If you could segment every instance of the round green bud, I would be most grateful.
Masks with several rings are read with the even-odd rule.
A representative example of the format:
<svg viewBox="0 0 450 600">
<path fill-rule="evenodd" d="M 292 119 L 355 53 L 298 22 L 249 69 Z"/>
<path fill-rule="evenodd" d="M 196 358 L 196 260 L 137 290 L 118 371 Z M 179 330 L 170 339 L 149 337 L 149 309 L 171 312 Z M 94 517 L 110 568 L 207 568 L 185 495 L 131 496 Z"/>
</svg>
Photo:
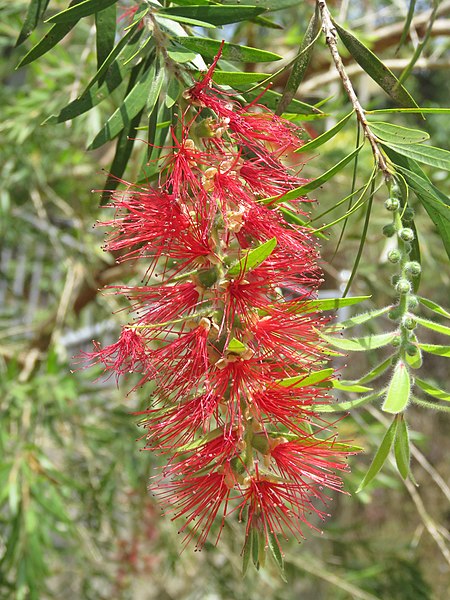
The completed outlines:
<svg viewBox="0 0 450 600">
<path fill-rule="evenodd" d="M 413 220 L 415 215 L 415 212 L 413 208 L 407 207 L 403 213 L 402 218 L 404 221 L 408 222 Z"/>
<path fill-rule="evenodd" d="M 396 286 L 400 279 L 400 276 L 397 274 L 396 274 L 391 277 L 391 282 L 393 286 Z"/>
<path fill-rule="evenodd" d="M 410 261 L 405 264 L 405 270 L 410 273 L 414 276 L 418 276 L 421 272 L 421 266 L 418 262 L 414 261 Z"/>
<path fill-rule="evenodd" d="M 394 264 L 399 262 L 401 259 L 401 253 L 399 250 L 393 249 L 395 250 L 391 250 L 388 254 L 388 260 L 392 263 Z"/>
<path fill-rule="evenodd" d="M 394 212 L 398 210 L 400 206 L 400 202 L 397 198 L 393 198 L 391 197 L 387 199 L 386 198 L 385 204 L 384 202 L 385 208 L 389 211 Z"/>
<path fill-rule="evenodd" d="M 410 282 L 406 279 L 400 279 L 396 285 L 395 290 L 400 294 L 408 294 L 411 290 L 411 286 Z"/>
<path fill-rule="evenodd" d="M 397 181 L 394 180 L 391 187 L 391 196 L 397 199 L 401 198 L 402 196 L 401 189 Z"/>
<path fill-rule="evenodd" d="M 387 237 L 391 237 L 395 234 L 396 230 L 394 224 L 389 224 L 384 226 L 382 231 L 383 235 Z"/>
<path fill-rule="evenodd" d="M 405 328 L 411 331 L 412 330 L 417 326 L 417 324 L 416 320 L 410 317 L 406 317 L 403 319 L 403 323 L 402 323 Z"/>
<path fill-rule="evenodd" d="M 408 228 L 402 228 L 399 232 L 399 236 L 403 241 L 408 242 L 412 242 L 414 239 L 414 233 L 412 229 Z"/>
<path fill-rule="evenodd" d="M 392 346 L 397 347 L 399 347 L 401 344 L 401 337 L 399 336 L 395 336 L 391 342 Z"/>
<path fill-rule="evenodd" d="M 395 321 L 401 318 L 402 314 L 402 310 L 398 306 L 389 310 L 388 314 L 388 318 L 394 321 Z"/>
<path fill-rule="evenodd" d="M 412 344 L 407 344 L 406 349 L 406 353 L 410 356 L 415 356 L 419 351 L 418 347 L 416 345 Z"/>
<path fill-rule="evenodd" d="M 415 296 L 410 296 L 408 299 L 408 309 L 411 310 L 415 310 L 417 309 L 419 305 L 419 301 L 417 297 Z"/>
</svg>

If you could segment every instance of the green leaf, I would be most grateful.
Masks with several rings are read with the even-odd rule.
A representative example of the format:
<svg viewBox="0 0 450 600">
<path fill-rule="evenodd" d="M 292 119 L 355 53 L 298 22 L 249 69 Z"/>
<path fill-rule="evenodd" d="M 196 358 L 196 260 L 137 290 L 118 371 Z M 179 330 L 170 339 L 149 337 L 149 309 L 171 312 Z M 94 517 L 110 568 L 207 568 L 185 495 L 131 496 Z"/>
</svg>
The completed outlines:
<svg viewBox="0 0 450 600">
<path fill-rule="evenodd" d="M 418 299 L 420 303 L 437 314 L 443 316 L 447 318 L 450 318 L 450 312 L 433 301 L 430 300 L 422 297 L 418 296 Z"/>
<path fill-rule="evenodd" d="M 396 50 L 396 54 L 402 45 L 403 46 L 409 36 L 411 23 L 414 15 L 416 0 L 410 0 L 408 11 L 405 21 L 400 40 Z"/>
<path fill-rule="evenodd" d="M 148 103 L 150 113 L 156 101 L 161 88 L 164 75 L 162 69 L 156 73 L 156 68 L 154 64 L 142 73 L 136 84 L 126 97 L 120 107 L 116 110 L 93 140 L 88 149 L 92 150 L 101 146 L 118 135 Z"/>
<path fill-rule="evenodd" d="M 450 336 L 450 327 L 445 326 L 430 320 L 419 317 L 415 315 L 412 317 L 421 325 L 426 328 L 448 336 Z"/>
<path fill-rule="evenodd" d="M 317 40 L 320 29 L 320 23 L 318 6 L 316 5 L 314 14 L 309 23 L 306 32 L 299 49 L 299 52 L 292 66 L 290 74 L 276 110 L 276 114 L 280 115 L 284 113 L 289 105 L 303 79 L 311 59 L 315 42 Z"/>
<path fill-rule="evenodd" d="M 266 9 L 269 11 L 276 11 L 300 4 L 303 0 L 245 0 L 245 3 L 250 5 L 255 6 Z M 244 0 L 221 0 L 221 4 L 226 5 L 241 6 L 239 5 L 244 4 Z"/>
<path fill-rule="evenodd" d="M 448 255 L 450 258 L 450 207 L 448 203 L 448 198 L 437 189 L 428 179 L 424 179 L 411 171 L 402 167 L 398 167 L 401 172 L 404 176 L 408 184 L 414 191 L 416 195 L 428 213 L 431 219 L 436 226 Z"/>
<path fill-rule="evenodd" d="M 46 53 L 54 47 L 61 40 L 67 35 L 76 24 L 76 22 L 54 25 L 46 35 L 34 46 L 30 50 L 21 60 L 17 66 L 18 69 L 32 62 Z"/>
<path fill-rule="evenodd" d="M 387 459 L 395 438 L 398 424 L 398 420 L 395 418 L 388 429 L 372 462 L 368 470 L 355 493 L 358 493 L 364 489 L 374 478 L 382 468 Z"/>
<path fill-rule="evenodd" d="M 322 145 L 334 137 L 345 125 L 354 113 L 354 110 L 344 117 L 335 125 L 330 129 L 312 140 L 308 142 L 295 151 L 297 153 L 301 153 L 305 152 L 310 151 Z"/>
<path fill-rule="evenodd" d="M 429 395 L 439 400 L 444 400 L 442 401 L 450 402 L 450 393 L 438 388 L 426 381 L 416 377 L 415 382 L 417 386 Z"/>
<path fill-rule="evenodd" d="M 22 44 L 29 36 L 34 30 L 37 26 L 48 5 L 49 0 L 31 0 L 29 3 L 27 13 L 23 23 L 22 27 L 15 45 L 16 47 Z"/>
<path fill-rule="evenodd" d="M 252 535 L 248 535 L 246 538 L 243 550 L 242 574 L 244 577 L 247 572 L 250 560 L 250 556 L 252 555 Z"/>
<path fill-rule="evenodd" d="M 429 402 L 418 398 L 413 396 L 411 399 L 413 403 L 425 408 L 430 409 L 432 409 L 448 413 L 450 413 L 450 407 L 448 406 L 433 402 Z"/>
<path fill-rule="evenodd" d="M 269 548 L 272 555 L 279 569 L 283 581 L 287 583 L 287 580 L 285 576 L 283 554 L 282 556 L 276 534 L 269 532 L 268 535 Z"/>
<path fill-rule="evenodd" d="M 247 347 L 241 342 L 235 338 L 232 338 L 228 344 L 227 348 L 227 352 L 233 353 L 236 354 L 241 354 L 247 350 Z"/>
<path fill-rule="evenodd" d="M 117 19 L 116 10 L 116 5 L 115 3 L 100 11 L 95 13 L 96 37 L 97 65 L 98 70 L 110 54 L 114 47 L 116 31 L 116 23 Z"/>
<path fill-rule="evenodd" d="M 384 314 L 390 310 L 392 306 L 387 306 L 380 309 L 370 311 L 357 315 L 346 320 L 332 325 L 326 331 L 333 332 L 348 329 L 374 319 Z"/>
<path fill-rule="evenodd" d="M 415 144 L 423 142 L 430 138 L 429 134 L 420 130 L 407 128 L 402 126 L 384 122 L 369 122 L 369 126 L 372 132 L 381 140 L 395 144 Z"/>
<path fill-rule="evenodd" d="M 174 21 L 178 23 L 182 23 L 187 25 L 194 26 L 202 27 L 206 29 L 214 29 L 217 27 L 212 24 L 207 22 L 180 16 L 172 15 L 163 15 L 159 13 L 154 16 L 159 25 L 163 27 L 168 27 L 167 22 Z"/>
<path fill-rule="evenodd" d="M 96 13 L 116 3 L 116 0 L 82 0 L 82 1 L 50 17 L 46 22 L 55 23 L 63 23 L 76 22 L 83 17 Z"/>
<path fill-rule="evenodd" d="M 420 369 L 423 363 L 422 355 L 421 351 L 417 344 L 413 344 L 415 345 L 415 353 L 412 355 L 406 353 L 405 358 L 406 362 L 410 367 L 414 369 Z"/>
<path fill-rule="evenodd" d="M 449 171 L 450 171 L 450 152 L 446 150 L 431 146 L 414 144 L 413 145 L 396 143 L 395 145 L 390 143 L 385 142 L 382 146 L 386 145 L 400 154 L 412 159 L 431 166 Z"/>
<path fill-rule="evenodd" d="M 417 107 L 417 104 L 409 93 L 399 82 L 393 73 L 380 61 L 376 55 L 348 31 L 334 21 L 333 22 L 340 38 L 352 56 L 369 76 L 395 101 L 399 104 L 405 107 Z"/>
<path fill-rule="evenodd" d="M 295 224 L 300 225 L 309 229 L 311 234 L 322 239 L 328 240 L 326 235 L 321 232 L 318 232 L 311 228 L 311 226 L 303 219 L 299 217 L 296 213 L 289 209 L 284 206 L 277 208 L 283 216 L 286 222 Z"/>
<path fill-rule="evenodd" d="M 403 414 L 399 419 L 394 445 L 394 452 L 398 469 L 403 479 L 407 479 L 410 468 L 410 447 L 408 430 Z"/>
<path fill-rule="evenodd" d="M 167 53 L 169 57 L 177 63 L 182 64 L 193 61 L 197 55 L 196 53 L 189 50 L 181 46 L 177 45 L 178 46 L 172 46 L 167 49 Z M 172 77 L 171 80 L 175 79 L 175 77 Z"/>
<path fill-rule="evenodd" d="M 330 369 L 325 369 L 312 373 L 308 375 L 301 375 L 287 378 L 283 379 L 277 381 L 278 384 L 284 387 L 288 387 L 297 388 L 301 387 L 310 386 L 329 379 L 332 375 L 334 371 L 331 367 Z"/>
<path fill-rule="evenodd" d="M 318 300 L 307 300 L 306 303 L 299 306 L 299 312 L 320 312 L 326 310 L 338 310 L 345 306 L 349 306 L 370 300 L 371 296 L 351 296 L 347 298 L 321 298 Z"/>
<path fill-rule="evenodd" d="M 393 414 L 397 414 L 405 410 L 409 400 L 411 388 L 411 382 L 408 368 L 402 360 L 399 360 L 394 369 L 394 373 L 391 381 L 389 385 L 385 400 L 382 406 L 382 411 Z"/>
<path fill-rule="evenodd" d="M 219 85 L 229 85 L 230 87 L 234 87 L 238 85 L 242 85 L 250 83 L 262 81 L 267 78 L 267 74 L 263 73 L 230 71 L 225 71 L 215 70 L 212 76 L 214 82 Z"/>
<path fill-rule="evenodd" d="M 331 382 L 334 388 L 343 391 L 355 393 L 364 393 L 372 391 L 372 389 L 349 381 L 332 380 Z"/>
<path fill-rule="evenodd" d="M 268 51 L 236 44 L 224 43 L 222 47 L 222 51 L 221 58 L 233 62 L 269 62 L 281 60 L 282 56 Z M 213 59 L 217 54 L 222 44 L 220 41 L 207 38 L 191 37 L 176 37 L 175 40 L 184 47 L 190 50 L 198 53 L 206 58 Z"/>
<path fill-rule="evenodd" d="M 166 97 L 165 102 L 167 107 L 170 108 L 176 103 L 182 91 L 182 86 L 178 79 L 174 77 L 170 77 L 168 83 L 166 93 Z"/>
<path fill-rule="evenodd" d="M 386 346 L 393 340 L 396 334 L 395 332 L 390 332 L 390 333 L 371 335 L 359 338 L 345 339 L 338 338 L 321 333 L 321 336 L 333 346 L 339 349 L 350 351 L 367 351 Z"/>
<path fill-rule="evenodd" d="M 419 348 L 425 352 L 437 355 L 446 357 L 450 357 L 450 346 L 442 345 L 428 344 L 420 343 Z"/>
<path fill-rule="evenodd" d="M 164 8 L 158 11 L 158 15 L 168 18 L 180 17 L 195 20 L 200 20 L 217 26 L 234 23 L 242 21 L 246 21 L 263 13 L 265 9 L 261 7 L 240 5 L 241 6 L 196 6 L 176 7 Z"/>
<path fill-rule="evenodd" d="M 338 163 L 319 177 L 303 185 L 288 192 L 282 196 L 275 196 L 262 199 L 259 202 L 266 203 L 273 203 L 274 200 L 281 202 L 289 201 L 305 195 L 321 186 L 344 168 L 348 163 L 352 161 L 362 148 L 363 144 L 357 148 L 345 157 Z"/>
<path fill-rule="evenodd" d="M 181 453 L 190 452 L 197 449 L 202 446 L 218 437 L 223 432 L 223 428 L 219 427 L 198 438 L 189 443 L 179 447 L 177 447 L 176 454 Z"/>
<path fill-rule="evenodd" d="M 237 263 L 230 267 L 227 274 L 232 278 L 237 277 L 257 267 L 258 266 L 271 255 L 277 244 L 276 238 L 273 238 L 265 242 L 256 248 L 247 252 Z"/>
<path fill-rule="evenodd" d="M 386 371 L 390 367 L 392 360 L 393 354 L 372 369 L 365 375 L 359 379 L 354 381 L 354 383 L 364 384 L 372 381 L 378 377 Z"/>
<path fill-rule="evenodd" d="M 428 114 L 450 114 L 450 108 L 442 108 L 420 107 L 414 108 L 397 108 L 369 110 L 364 111 L 367 114 L 385 114 L 396 113 L 415 114 L 419 113 Z"/>
<path fill-rule="evenodd" d="M 314 115 L 314 118 L 324 118 L 326 115 L 320 110 L 313 106 L 295 99 L 288 105 L 286 112 L 299 115 Z M 281 97 L 280 93 L 270 90 L 266 90 L 261 101 L 262 104 L 271 110 L 275 110 Z M 249 102 L 259 98 L 261 91 L 258 89 L 252 89 L 248 90 L 243 86 L 236 86 L 237 90 L 242 92 L 242 94 Z"/>
</svg>

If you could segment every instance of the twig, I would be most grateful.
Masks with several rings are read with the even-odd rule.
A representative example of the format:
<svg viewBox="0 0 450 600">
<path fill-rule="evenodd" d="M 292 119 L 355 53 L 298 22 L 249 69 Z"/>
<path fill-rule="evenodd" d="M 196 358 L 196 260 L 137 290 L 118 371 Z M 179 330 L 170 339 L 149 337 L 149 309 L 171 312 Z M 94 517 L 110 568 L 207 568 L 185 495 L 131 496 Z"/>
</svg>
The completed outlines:
<svg viewBox="0 0 450 600">
<path fill-rule="evenodd" d="M 371 130 L 365 117 L 365 112 L 361 105 L 354 89 L 351 81 L 346 71 L 337 47 L 337 33 L 332 21 L 331 15 L 328 8 L 326 0 L 316 0 L 318 5 L 322 20 L 322 27 L 333 61 L 338 72 L 344 88 L 354 108 L 357 118 L 361 125 L 365 136 L 370 143 L 375 160 L 386 181 L 391 180 L 391 175 L 386 161 Z"/>
</svg>

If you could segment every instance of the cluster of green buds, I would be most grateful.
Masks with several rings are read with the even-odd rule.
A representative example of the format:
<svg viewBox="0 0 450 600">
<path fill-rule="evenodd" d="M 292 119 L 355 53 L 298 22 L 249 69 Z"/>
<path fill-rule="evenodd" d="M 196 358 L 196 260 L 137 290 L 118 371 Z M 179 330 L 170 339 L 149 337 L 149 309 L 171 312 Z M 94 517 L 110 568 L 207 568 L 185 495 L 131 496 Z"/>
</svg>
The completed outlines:
<svg viewBox="0 0 450 600">
<path fill-rule="evenodd" d="M 392 222 L 384 226 L 383 233 L 386 237 L 396 237 L 396 246 L 388 252 L 388 260 L 397 266 L 397 273 L 393 275 L 392 282 L 397 298 L 396 305 L 392 307 L 389 313 L 389 318 L 398 324 L 398 333 L 391 343 L 398 349 L 394 371 L 394 378 L 404 382 L 408 381 L 408 389 L 410 385 L 409 367 L 415 369 L 420 367 L 422 363 L 422 357 L 415 331 L 417 321 L 412 313 L 418 306 L 419 302 L 414 293 L 415 283 L 421 272 L 421 266 L 419 262 L 411 259 L 415 237 L 413 222 L 414 212 L 412 208 L 408 207 L 402 193 L 402 189 L 398 181 L 394 180 L 390 186 L 390 195 L 385 202 L 385 207 L 392 215 Z M 385 411 L 396 414 L 404 411 L 410 394 L 402 394 L 400 402 L 398 396 L 387 397 L 383 407 Z"/>
</svg>

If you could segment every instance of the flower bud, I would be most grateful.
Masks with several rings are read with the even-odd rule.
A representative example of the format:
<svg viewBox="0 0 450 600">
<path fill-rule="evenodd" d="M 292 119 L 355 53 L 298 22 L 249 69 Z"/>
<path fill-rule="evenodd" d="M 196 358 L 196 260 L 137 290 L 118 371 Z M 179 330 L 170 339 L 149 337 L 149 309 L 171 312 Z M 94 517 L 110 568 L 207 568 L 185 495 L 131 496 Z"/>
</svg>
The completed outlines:
<svg viewBox="0 0 450 600">
<path fill-rule="evenodd" d="M 411 286 L 410 282 L 406 279 L 400 279 L 396 285 L 396 291 L 400 294 L 408 294 L 411 290 Z"/>
<path fill-rule="evenodd" d="M 386 237 L 391 237 L 395 234 L 396 230 L 394 224 L 390 223 L 392 224 L 385 225 L 382 230 L 383 235 Z"/>
<path fill-rule="evenodd" d="M 400 202 L 397 198 L 393 198 L 391 197 L 387 199 L 386 200 L 384 204 L 385 208 L 389 211 L 394 212 L 398 210 L 400 206 Z"/>
<path fill-rule="evenodd" d="M 405 328 L 409 330 L 413 330 L 417 325 L 417 324 L 416 320 L 410 317 L 405 317 L 402 323 Z"/>
<path fill-rule="evenodd" d="M 400 276 L 397 274 L 396 274 L 391 277 L 391 282 L 393 286 L 396 286 L 399 280 L 400 280 Z"/>
<path fill-rule="evenodd" d="M 411 261 L 405 264 L 405 270 L 410 273 L 414 276 L 418 276 L 421 272 L 421 266 L 418 262 L 414 261 Z"/>
<path fill-rule="evenodd" d="M 391 187 L 391 196 L 396 199 L 401 199 L 402 196 L 401 189 L 397 181 L 394 180 Z"/>
<path fill-rule="evenodd" d="M 391 343 L 393 347 L 399 347 L 401 344 L 401 337 L 399 336 L 395 336 L 392 341 Z"/>
<path fill-rule="evenodd" d="M 407 207 L 404 211 L 402 217 L 402 219 L 406 222 L 412 221 L 414 219 L 415 213 L 414 209 L 410 207 Z"/>
<path fill-rule="evenodd" d="M 408 309 L 411 310 L 415 310 L 417 309 L 419 305 L 419 301 L 416 296 L 410 296 L 408 299 Z"/>
<path fill-rule="evenodd" d="M 408 228 L 402 228 L 399 232 L 399 236 L 403 241 L 408 242 L 412 242 L 414 239 L 414 233 L 412 229 Z"/>
<path fill-rule="evenodd" d="M 403 311 L 400 309 L 401 308 L 397 306 L 389 310 L 388 314 L 388 318 L 394 321 L 395 321 L 401 318 L 402 314 Z"/>
<path fill-rule="evenodd" d="M 406 353 L 410 356 L 415 356 L 419 351 L 418 347 L 414 344 L 409 343 L 406 347 Z"/>
<path fill-rule="evenodd" d="M 392 250 L 388 253 L 388 260 L 392 263 L 397 263 L 401 260 L 401 256 L 402 256 L 400 251 L 396 249 Z"/>
</svg>

